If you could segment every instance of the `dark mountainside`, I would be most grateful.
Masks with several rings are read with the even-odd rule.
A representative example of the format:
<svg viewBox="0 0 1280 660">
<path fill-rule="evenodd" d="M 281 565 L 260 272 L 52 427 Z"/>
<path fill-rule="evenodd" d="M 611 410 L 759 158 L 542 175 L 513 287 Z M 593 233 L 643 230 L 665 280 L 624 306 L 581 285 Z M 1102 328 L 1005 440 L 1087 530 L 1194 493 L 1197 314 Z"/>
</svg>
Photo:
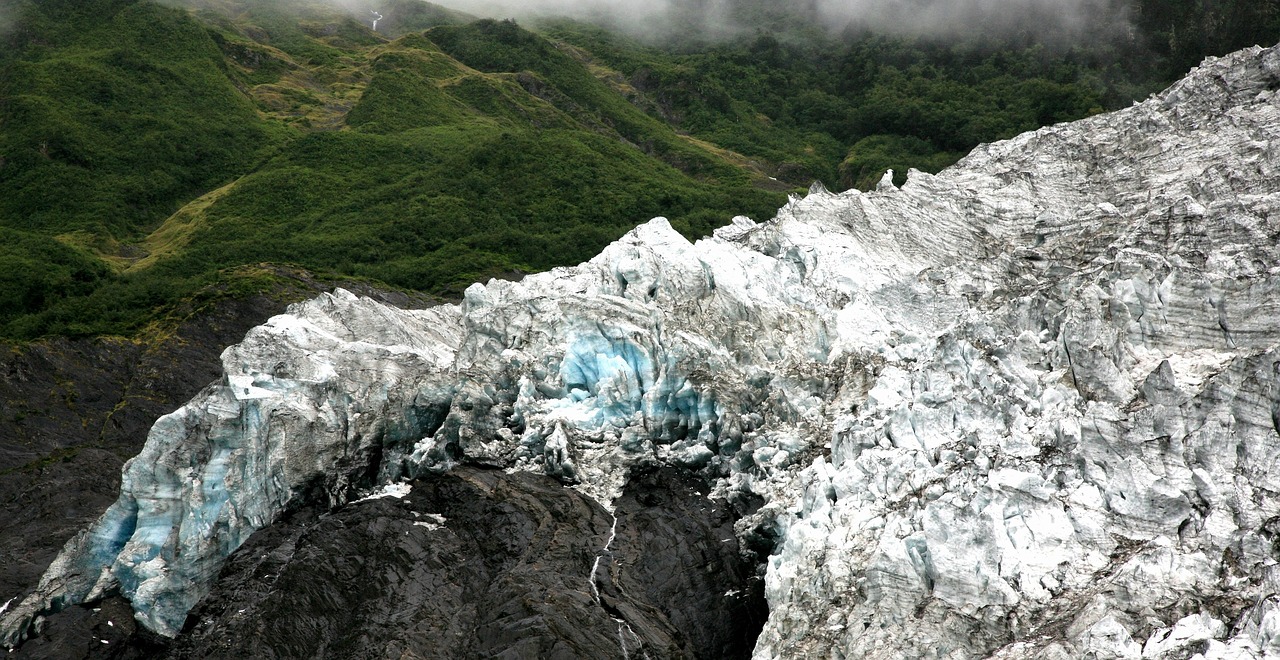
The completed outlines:
<svg viewBox="0 0 1280 660">
<path fill-rule="evenodd" d="M 533 31 L 511 22 L 485 21 L 411 0 L 383 4 L 380 29 L 314 2 L 208 1 L 188 10 L 129 0 L 6 2 L 0 8 L 13 23 L 0 38 L 0 408 L 0 601 L 22 600 L 63 544 L 114 501 L 123 462 L 137 453 L 151 424 L 219 376 L 219 352 L 286 305 L 337 285 L 401 305 L 421 306 L 489 276 L 511 276 L 584 260 L 639 221 L 665 214 L 687 236 L 703 235 L 738 213 L 765 220 L 790 192 L 819 178 L 832 188 L 873 186 L 885 169 L 937 171 L 980 142 L 1122 106 L 1164 85 L 1203 57 L 1280 36 L 1280 10 L 1269 2 L 1134 2 L 1132 38 L 1064 49 L 1039 47 L 1030 33 L 962 43 L 849 30 L 834 37 L 753 2 L 736 5 L 742 23 L 776 25 L 720 42 L 685 34 L 644 41 L 579 22 L 546 22 Z M 579 657 L 616 649 L 619 631 L 607 608 L 629 607 L 651 626 L 631 632 L 672 657 L 746 657 L 765 614 L 756 567 L 770 549 L 768 538 L 740 555 L 724 531 L 751 503 L 725 509 L 683 494 L 705 487 L 671 472 L 638 478 L 619 504 L 618 534 L 629 556 L 608 558 L 597 610 L 582 582 L 610 530 L 608 512 L 559 485 L 476 469 L 421 481 L 407 500 L 374 500 L 335 511 L 302 510 L 257 534 L 228 564 L 218 586 L 173 647 L 135 628 L 122 599 L 65 610 L 14 657 L 243 656 L 262 630 L 279 630 L 279 658 L 314 654 L 321 644 L 338 657 L 432 651 L 440 630 L 504 630 L 504 615 L 535 632 L 454 637 L 459 656 L 511 650 Z M 430 512 L 465 522 L 472 535 L 414 525 Z M 390 611 L 366 586 L 384 583 L 417 609 Z M 443 582 L 468 603 L 467 620 L 439 602 Z M 496 507 L 515 530 L 500 539 L 485 536 Z M 408 616 L 420 632 L 391 633 Z M 530 557 L 526 544 L 556 552 Z M 360 637 L 377 628 L 379 648 Z M 237 619 L 247 604 L 261 615 Z"/>
</svg>

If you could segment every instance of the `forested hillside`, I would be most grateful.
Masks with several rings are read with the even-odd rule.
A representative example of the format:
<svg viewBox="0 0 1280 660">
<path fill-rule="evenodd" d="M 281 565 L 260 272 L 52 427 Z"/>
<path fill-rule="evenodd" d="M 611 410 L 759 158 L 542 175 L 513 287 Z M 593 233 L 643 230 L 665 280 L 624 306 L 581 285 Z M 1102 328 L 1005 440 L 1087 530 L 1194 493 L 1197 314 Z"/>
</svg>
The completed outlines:
<svg viewBox="0 0 1280 660">
<path fill-rule="evenodd" d="M 483 20 L 416 0 L 381 3 L 378 31 L 365 14 L 305 0 L 200 0 L 169 7 L 143 0 L 3 0 L 7 23 L 0 52 L 0 336 L 133 334 L 189 297 L 268 291 L 275 285 L 265 262 L 291 264 L 323 276 L 355 277 L 435 294 L 456 293 L 472 281 L 582 261 L 638 222 L 663 214 L 689 237 L 701 236 L 738 213 L 765 220 L 793 192 L 817 180 L 832 188 L 871 187 L 889 167 L 900 184 L 910 167 L 937 172 L 979 143 L 1122 106 L 1163 86 L 1201 58 L 1255 42 L 1274 42 L 1280 29 L 1276 2 L 1135 1 L 1097 19 L 1096 40 L 1045 45 L 1032 31 L 963 38 L 883 33 L 855 25 L 837 31 L 810 23 L 804 4 L 736 2 L 734 21 L 754 29 L 708 36 L 695 22 L 644 40 L 586 22 Z"/>
</svg>

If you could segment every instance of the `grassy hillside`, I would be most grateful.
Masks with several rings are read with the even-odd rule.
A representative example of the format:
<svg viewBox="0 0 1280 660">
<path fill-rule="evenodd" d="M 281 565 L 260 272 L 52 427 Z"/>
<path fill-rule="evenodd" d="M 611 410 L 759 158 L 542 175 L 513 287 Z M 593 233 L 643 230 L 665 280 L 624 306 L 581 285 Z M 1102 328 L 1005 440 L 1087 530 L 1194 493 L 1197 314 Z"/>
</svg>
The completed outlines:
<svg viewBox="0 0 1280 660">
<path fill-rule="evenodd" d="M 0 219 L 6 227 L 39 233 L 81 231 L 116 240 L 130 240 L 184 203 L 247 168 L 287 137 L 287 132 L 260 117 L 252 103 L 226 77 L 222 53 L 208 33 L 183 12 L 151 4 L 116 0 L 44 0 L 26 5 L 23 23 L 0 61 L 3 68 L 0 143 Z"/>
<path fill-rule="evenodd" d="M 319 272 L 368 277 L 396 286 L 446 293 L 491 275 L 539 270 L 588 258 L 637 223 L 662 214 L 691 236 L 704 235 L 739 212 L 766 218 L 784 199 L 778 185 L 717 149 L 688 139 L 628 103 L 552 43 L 509 22 L 479 21 L 457 26 L 458 16 L 442 10 L 391 26 L 429 29 L 394 38 L 384 23 L 377 34 L 365 23 L 314 4 L 205 2 L 193 13 L 136 1 L 102 0 L 90 6 L 28 5 L 22 30 L 27 46 L 7 59 L 4 151 L 12 166 L 0 171 L 0 225 L 15 236 L 0 256 L 15 266 L 0 284 L 9 305 L 0 308 L 1 334 L 18 338 L 54 334 L 130 333 L 177 300 L 220 278 L 244 276 L 243 264 L 283 261 Z M 250 278 L 242 287 L 272 286 Z"/>
<path fill-rule="evenodd" d="M 691 51 L 632 40 L 598 28 L 564 21 L 547 24 L 546 33 L 576 45 L 619 72 L 636 92 L 652 101 L 649 111 L 698 137 L 774 165 L 773 175 L 795 184 L 819 178 L 833 188 L 870 187 L 885 169 L 894 168 L 901 184 L 910 166 L 935 173 L 978 144 L 1001 139 L 1050 123 L 1075 119 L 1123 105 L 1160 87 L 1164 82 L 1114 68 L 1118 51 L 1109 42 L 1070 50 L 1056 50 L 1014 40 L 961 43 L 851 31 L 839 36 L 808 35 L 803 39 L 788 39 L 764 33 L 707 45 Z"/>
<path fill-rule="evenodd" d="M 223 183 L 259 161 L 288 136 L 288 130 L 264 120 L 222 71 L 224 57 L 207 33 L 183 12 L 154 5 L 116 0 L 49 0 L 20 4 L 21 18 L 0 49 L 0 242 L 0 324 L 41 311 L 62 300 L 88 294 L 112 279 L 111 270 L 98 255 L 116 254 L 193 197 Z"/>
<path fill-rule="evenodd" d="M 747 0 L 730 3 L 739 24 L 769 27 L 722 41 L 704 41 L 698 16 L 685 12 L 663 41 L 640 42 L 598 27 L 565 21 L 542 23 L 534 33 L 510 21 L 481 20 L 417 0 L 383 1 L 377 33 L 366 13 L 341 11 L 320 0 L 184 0 L 179 8 L 142 0 L 0 0 L 14 19 L 0 46 L 0 337 L 23 339 L 49 335 L 130 334 L 212 282 L 231 294 L 275 287 L 266 262 L 293 264 L 321 274 L 372 279 L 396 287 L 448 294 L 482 278 L 581 262 L 640 221 L 663 214 L 691 238 L 705 234 L 738 213 L 766 219 L 795 190 L 821 179 L 831 188 L 870 187 L 891 167 L 900 183 L 909 167 L 936 172 L 977 144 L 1123 105 L 1167 83 L 1191 55 L 1235 44 L 1226 27 L 1246 24 L 1260 39 L 1280 29 L 1273 4 L 1134 1 L 1138 32 L 1081 46 L 1045 48 L 1023 33 L 970 43 L 816 29 L 805 6 Z"/>
</svg>

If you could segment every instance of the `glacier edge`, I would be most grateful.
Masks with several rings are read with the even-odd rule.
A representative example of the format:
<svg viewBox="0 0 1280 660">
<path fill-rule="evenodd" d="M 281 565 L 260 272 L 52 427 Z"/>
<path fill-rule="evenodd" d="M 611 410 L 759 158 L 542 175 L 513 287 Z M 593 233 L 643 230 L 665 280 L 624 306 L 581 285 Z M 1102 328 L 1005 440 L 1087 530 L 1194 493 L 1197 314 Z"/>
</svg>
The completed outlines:
<svg viewBox="0 0 1280 660">
<path fill-rule="evenodd" d="M 120 500 L 96 524 L 69 542 L 32 595 L 2 615 L 4 641 L 15 645 L 42 613 L 118 591 L 132 599 L 138 619 L 155 632 L 175 636 L 231 551 L 286 509 L 317 498 L 338 507 L 364 489 L 464 462 L 548 473 L 610 505 L 635 465 L 668 462 L 704 472 L 726 499 L 749 493 L 768 503 L 739 529 L 769 524 L 781 532 L 765 576 L 770 613 L 756 657 L 838 656 L 919 657 L 1256 657 L 1280 652 L 1280 330 L 1280 151 L 1280 50 L 1252 49 L 1207 62 L 1169 90 L 1131 108 L 980 147 L 953 168 L 869 193 L 812 191 L 763 224 L 743 218 L 692 244 L 659 218 L 642 225 L 581 266 L 468 288 L 460 305 L 404 312 L 340 291 L 291 307 L 223 353 L 224 379 L 154 426 L 142 453 L 126 465 Z"/>
</svg>

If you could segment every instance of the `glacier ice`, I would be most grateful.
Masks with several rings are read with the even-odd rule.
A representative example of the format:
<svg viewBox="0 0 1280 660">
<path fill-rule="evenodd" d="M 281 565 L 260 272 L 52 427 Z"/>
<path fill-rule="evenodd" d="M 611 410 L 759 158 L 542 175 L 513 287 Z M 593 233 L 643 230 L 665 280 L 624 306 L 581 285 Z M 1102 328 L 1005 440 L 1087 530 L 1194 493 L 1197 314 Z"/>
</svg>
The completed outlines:
<svg viewBox="0 0 1280 660">
<path fill-rule="evenodd" d="M 139 620 L 157 633 L 175 635 L 227 556 L 254 531 L 306 500 L 341 505 L 369 489 L 463 462 L 550 473 L 609 506 L 637 465 L 664 461 L 702 471 L 717 481 L 717 497 L 752 492 L 767 504 L 738 527 L 774 526 L 780 539 L 765 573 L 770 614 L 756 657 L 1260 657 L 1280 651 L 1280 149 L 1280 50 L 1252 49 L 1207 62 L 1167 91 L 1125 110 L 983 146 L 938 176 L 912 172 L 905 186 L 834 195 L 817 187 L 764 224 L 742 218 L 691 244 L 660 218 L 642 225 L 581 266 L 468 288 L 460 305 L 402 312 L 340 290 L 290 308 L 223 353 L 224 378 L 154 426 L 142 453 L 126 466 L 120 499 L 98 523 L 69 542 L 33 595 L 3 614 L 4 640 L 15 644 L 43 613 L 118 590 L 132 601 Z"/>
</svg>

